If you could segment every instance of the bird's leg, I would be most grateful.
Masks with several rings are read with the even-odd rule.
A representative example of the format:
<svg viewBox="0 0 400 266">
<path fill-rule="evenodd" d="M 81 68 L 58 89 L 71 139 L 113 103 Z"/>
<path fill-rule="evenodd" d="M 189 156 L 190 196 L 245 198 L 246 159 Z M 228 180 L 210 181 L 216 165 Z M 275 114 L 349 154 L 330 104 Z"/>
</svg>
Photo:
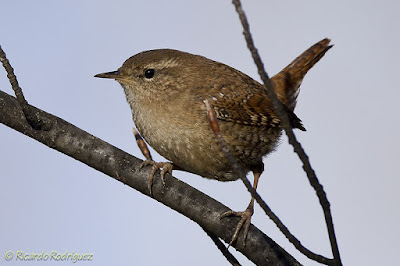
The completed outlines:
<svg viewBox="0 0 400 266">
<path fill-rule="evenodd" d="M 168 162 L 156 162 L 152 160 L 152 157 L 150 152 L 145 142 L 135 128 L 133 128 L 133 132 L 135 136 L 136 141 L 139 148 L 146 159 L 140 166 L 140 168 L 141 168 L 148 165 L 152 165 L 152 170 L 149 175 L 148 178 L 148 187 L 150 195 L 152 196 L 152 187 L 154 175 L 157 170 L 162 168 L 160 175 L 162 180 L 163 186 L 165 186 L 165 174 L 168 173 L 172 174 L 172 170 L 177 170 L 181 169 L 172 163 Z"/>
<path fill-rule="evenodd" d="M 241 217 L 241 219 L 238 223 L 236 227 L 232 238 L 228 246 L 228 249 L 238 237 L 241 228 L 243 228 L 243 245 L 245 245 L 245 241 L 247 236 L 248 230 L 251 223 L 251 218 L 254 212 L 254 198 L 255 197 L 251 196 L 251 200 L 248 206 L 245 211 L 241 212 L 229 211 L 224 213 L 220 216 L 220 220 L 221 219 L 228 216 L 237 216 Z M 253 187 L 255 191 L 257 189 L 258 181 L 262 172 L 253 172 L 254 178 L 254 182 Z"/>
</svg>

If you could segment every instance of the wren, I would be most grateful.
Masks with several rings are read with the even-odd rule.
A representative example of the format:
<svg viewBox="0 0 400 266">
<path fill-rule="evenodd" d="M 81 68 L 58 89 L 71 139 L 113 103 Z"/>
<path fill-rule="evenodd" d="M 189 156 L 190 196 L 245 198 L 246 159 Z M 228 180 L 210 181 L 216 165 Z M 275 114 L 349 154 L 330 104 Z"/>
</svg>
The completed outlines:
<svg viewBox="0 0 400 266">
<path fill-rule="evenodd" d="M 245 172 L 253 171 L 255 190 L 264 167 L 262 158 L 276 149 L 282 130 L 279 117 L 274 111 L 272 104 L 265 91 L 265 87 L 247 75 L 227 65 L 197 55 L 170 49 L 161 49 L 141 52 L 131 57 L 116 71 L 99 74 L 94 77 L 116 79 L 122 86 L 131 109 L 134 123 L 144 140 L 172 164 L 148 162 L 157 167 L 164 167 L 162 175 L 172 170 L 172 166 L 211 179 L 222 181 L 233 181 L 239 178 L 234 172 L 231 165 L 226 158 L 210 126 L 204 101 L 208 100 L 214 109 L 220 129 L 229 149 Z M 292 127 L 305 130 L 300 119 L 293 112 L 296 105 L 300 85 L 305 75 L 311 67 L 315 65 L 331 47 L 329 39 L 325 39 L 310 47 L 280 72 L 271 78 L 279 100 L 284 104 Z M 237 238 L 239 231 L 244 223 L 244 236 L 246 236 L 254 206 L 254 198 L 244 212 L 229 212 L 220 216 L 237 215 L 242 217 L 230 244 Z"/>
</svg>

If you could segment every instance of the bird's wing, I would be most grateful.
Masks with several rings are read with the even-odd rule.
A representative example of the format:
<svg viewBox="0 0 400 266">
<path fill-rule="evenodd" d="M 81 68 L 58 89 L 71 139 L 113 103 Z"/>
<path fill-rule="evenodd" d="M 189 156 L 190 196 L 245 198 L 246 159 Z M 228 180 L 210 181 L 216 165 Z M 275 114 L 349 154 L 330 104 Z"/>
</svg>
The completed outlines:
<svg viewBox="0 0 400 266">
<path fill-rule="evenodd" d="M 271 127 L 276 127 L 280 125 L 281 121 L 275 112 L 274 112 L 272 104 L 267 96 L 263 86 L 259 84 L 255 83 L 249 86 L 244 90 L 234 90 L 222 87 L 218 92 L 213 92 L 210 96 L 209 101 L 213 108 L 218 119 L 248 125 Z M 284 105 L 283 105 L 287 112 L 292 127 L 302 129 L 300 130 L 305 130 L 299 118 L 288 108 Z"/>
</svg>

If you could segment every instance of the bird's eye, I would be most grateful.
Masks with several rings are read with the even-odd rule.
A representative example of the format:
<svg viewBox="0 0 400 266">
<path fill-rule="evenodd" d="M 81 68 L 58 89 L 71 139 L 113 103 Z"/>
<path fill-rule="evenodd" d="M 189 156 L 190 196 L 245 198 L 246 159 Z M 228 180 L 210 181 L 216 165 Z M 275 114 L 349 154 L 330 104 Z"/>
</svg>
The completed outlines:
<svg viewBox="0 0 400 266">
<path fill-rule="evenodd" d="M 155 73 L 155 69 L 146 69 L 144 73 L 145 77 L 145 78 L 149 79 L 153 78 L 153 77 Z"/>
</svg>

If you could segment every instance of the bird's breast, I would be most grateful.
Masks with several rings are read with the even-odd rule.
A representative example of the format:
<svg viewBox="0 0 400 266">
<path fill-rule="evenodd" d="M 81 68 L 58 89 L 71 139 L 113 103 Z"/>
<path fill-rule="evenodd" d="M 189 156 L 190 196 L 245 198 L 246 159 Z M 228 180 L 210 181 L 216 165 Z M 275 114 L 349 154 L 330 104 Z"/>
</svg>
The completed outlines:
<svg viewBox="0 0 400 266">
<path fill-rule="evenodd" d="M 200 175 L 207 178 L 216 179 L 226 181 L 238 179 L 229 173 L 229 167 L 217 141 L 210 127 L 205 109 L 204 112 L 195 106 L 187 107 L 177 108 L 177 104 L 172 101 L 154 102 L 139 99 L 131 100 L 128 99 L 132 112 L 133 120 L 137 129 L 146 142 L 161 155 L 186 171 Z M 176 112 L 176 110 L 184 110 L 184 112 Z"/>
</svg>

